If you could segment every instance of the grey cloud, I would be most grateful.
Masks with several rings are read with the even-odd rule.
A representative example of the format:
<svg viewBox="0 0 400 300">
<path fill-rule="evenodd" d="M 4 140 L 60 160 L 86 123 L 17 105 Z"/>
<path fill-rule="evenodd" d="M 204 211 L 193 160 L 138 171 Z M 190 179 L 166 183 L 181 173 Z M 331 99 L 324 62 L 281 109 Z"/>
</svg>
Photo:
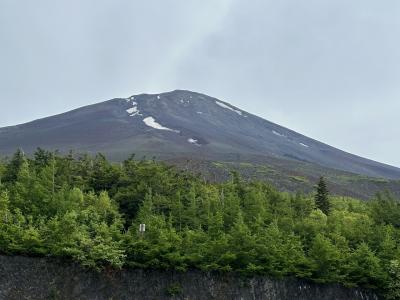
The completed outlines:
<svg viewBox="0 0 400 300">
<path fill-rule="evenodd" d="M 320 0 L 186 1 L 173 0 L 163 1 L 94 0 L 90 1 L 21 1 L 5 0 L 0 3 L 0 105 L 0 126 L 15 124 L 110 98 L 130 95 L 135 93 L 164 91 L 180 88 L 203 92 L 218 97 L 242 108 L 317 139 L 351 152 L 377 160 L 400 166 L 400 159 L 397 154 L 400 144 L 397 140 L 400 130 L 397 121 L 400 108 L 400 56 L 398 35 L 400 37 L 400 3 L 396 0 L 381 1 L 365 0 Z"/>
</svg>

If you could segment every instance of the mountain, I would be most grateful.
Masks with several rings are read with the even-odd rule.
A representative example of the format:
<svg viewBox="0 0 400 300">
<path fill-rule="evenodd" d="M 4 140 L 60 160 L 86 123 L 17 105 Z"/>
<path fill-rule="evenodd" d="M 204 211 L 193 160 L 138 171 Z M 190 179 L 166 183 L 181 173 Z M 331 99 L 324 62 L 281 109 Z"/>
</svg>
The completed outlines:
<svg viewBox="0 0 400 300">
<path fill-rule="evenodd" d="M 215 98 L 198 93 L 182 90 L 176 90 L 171 92 L 156 94 L 142 94 L 124 98 L 119 98 L 80 108 L 72 111 L 20 125 L 0 128 L 0 155 L 9 155 L 19 147 L 30 154 L 38 147 L 63 151 L 73 150 L 92 153 L 101 152 L 113 159 L 122 159 L 133 153 L 170 160 L 189 158 L 214 161 L 260 162 L 273 160 L 282 163 L 297 163 L 322 167 L 374 177 L 381 177 L 391 179 L 400 179 L 400 169 L 351 154 L 340 150 L 263 119 Z"/>
</svg>

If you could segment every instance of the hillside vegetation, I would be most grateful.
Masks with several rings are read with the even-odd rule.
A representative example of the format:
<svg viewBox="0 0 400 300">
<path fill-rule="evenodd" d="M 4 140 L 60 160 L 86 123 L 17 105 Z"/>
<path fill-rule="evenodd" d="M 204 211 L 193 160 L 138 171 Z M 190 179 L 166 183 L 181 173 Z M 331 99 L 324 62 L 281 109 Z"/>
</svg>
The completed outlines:
<svg viewBox="0 0 400 300">
<path fill-rule="evenodd" d="M 284 160 L 272 157 L 258 160 L 249 160 L 245 162 L 232 160 L 209 161 L 191 157 L 186 158 L 166 160 L 167 163 L 195 174 L 199 173 L 208 180 L 215 182 L 223 182 L 228 180 L 231 176 L 232 172 L 238 172 L 245 181 L 267 181 L 280 191 L 291 192 L 302 192 L 307 194 L 312 192 L 316 183 L 322 173 L 325 179 L 329 184 L 329 189 L 333 194 L 365 200 L 372 198 L 380 191 L 388 190 L 399 199 L 400 197 L 400 180 L 396 180 L 378 177 L 370 177 L 358 174 L 341 171 L 303 162 Z"/>
<path fill-rule="evenodd" d="M 329 201 L 321 206 L 321 199 L 312 195 L 293 194 L 279 192 L 267 183 L 254 181 L 244 182 L 235 172 L 225 183 L 209 183 L 196 176 L 175 169 L 162 163 L 150 160 L 136 160 L 132 157 L 120 164 L 111 164 L 100 154 L 93 158 L 86 156 L 76 158 L 72 155 L 62 156 L 38 148 L 32 159 L 17 151 L 12 158 L 0 164 L 0 252 L 7 254 L 21 254 L 33 256 L 51 256 L 71 258 L 86 266 L 95 268 L 122 267 L 186 270 L 193 268 L 210 271 L 235 272 L 245 275 L 294 276 L 322 283 L 337 282 L 349 286 L 359 286 L 374 289 L 385 294 L 388 299 L 400 299 L 400 204 L 388 193 L 379 194 L 368 202 L 348 198 L 330 196 Z M 137 231 L 141 223 L 146 224 L 146 231 L 143 235 Z"/>
</svg>

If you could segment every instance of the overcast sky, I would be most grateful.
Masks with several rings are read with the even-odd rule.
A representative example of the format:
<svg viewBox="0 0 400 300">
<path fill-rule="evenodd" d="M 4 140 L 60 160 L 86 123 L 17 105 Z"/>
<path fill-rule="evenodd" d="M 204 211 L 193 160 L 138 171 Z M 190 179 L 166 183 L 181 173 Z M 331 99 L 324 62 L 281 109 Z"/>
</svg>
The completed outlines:
<svg viewBox="0 0 400 300">
<path fill-rule="evenodd" d="M 104 100 L 141 93 L 154 93 L 178 89 L 187 89 L 214 96 L 257 115 L 344 150 L 400 167 L 400 0 L 352 0 L 220 0 L 145 0 L 0 0 L 0 126 L 13 125 Z"/>
</svg>

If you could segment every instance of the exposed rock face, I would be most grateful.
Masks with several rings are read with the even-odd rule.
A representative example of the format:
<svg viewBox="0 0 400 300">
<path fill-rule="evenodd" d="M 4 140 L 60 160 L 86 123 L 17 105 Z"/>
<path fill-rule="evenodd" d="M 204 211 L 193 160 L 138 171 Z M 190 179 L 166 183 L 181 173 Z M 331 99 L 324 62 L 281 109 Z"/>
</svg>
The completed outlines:
<svg viewBox="0 0 400 300">
<path fill-rule="evenodd" d="M 221 275 L 192 271 L 184 273 L 172 272 L 134 270 L 110 271 L 97 272 L 85 269 L 75 264 L 52 259 L 23 257 L 19 256 L 0 256 L 0 299 L 105 299 L 137 299 L 144 300 L 148 299 L 157 300 L 171 299 L 204 300 L 216 299 L 227 300 L 265 300 L 269 299 L 284 300 L 329 300 L 333 299 L 354 300 L 358 299 L 369 300 L 379 299 L 374 293 L 359 289 L 349 289 L 336 285 L 320 285 L 296 279 L 279 280 L 260 277 L 246 279 L 231 275 Z"/>
</svg>

